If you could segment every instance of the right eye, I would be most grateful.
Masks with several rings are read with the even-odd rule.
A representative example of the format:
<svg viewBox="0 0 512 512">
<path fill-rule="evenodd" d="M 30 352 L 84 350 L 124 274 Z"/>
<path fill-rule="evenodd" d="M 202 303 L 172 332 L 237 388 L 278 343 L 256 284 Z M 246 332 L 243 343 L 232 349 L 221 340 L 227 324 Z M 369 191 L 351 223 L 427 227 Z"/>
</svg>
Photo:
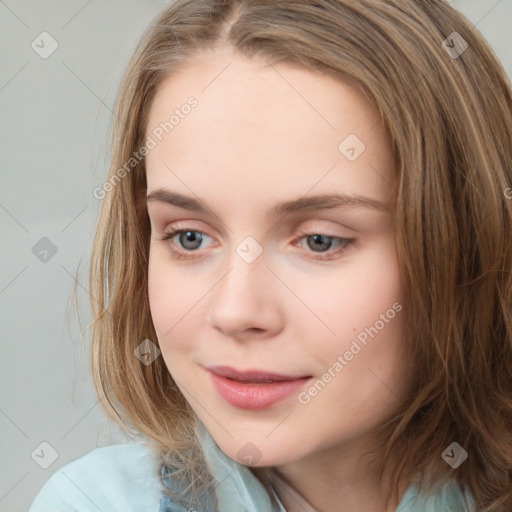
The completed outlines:
<svg viewBox="0 0 512 512">
<path fill-rule="evenodd" d="M 204 236 L 209 236 L 202 232 L 197 230 L 184 228 L 186 229 L 174 229 L 167 232 L 165 234 L 160 240 L 165 241 L 169 240 L 173 243 L 168 244 L 170 252 L 178 259 L 195 259 L 198 257 L 185 254 L 188 252 L 198 252 L 194 249 L 198 249 L 204 239 Z M 176 243 L 171 240 L 178 235 L 179 244 L 185 249 L 176 249 L 175 247 Z"/>
</svg>

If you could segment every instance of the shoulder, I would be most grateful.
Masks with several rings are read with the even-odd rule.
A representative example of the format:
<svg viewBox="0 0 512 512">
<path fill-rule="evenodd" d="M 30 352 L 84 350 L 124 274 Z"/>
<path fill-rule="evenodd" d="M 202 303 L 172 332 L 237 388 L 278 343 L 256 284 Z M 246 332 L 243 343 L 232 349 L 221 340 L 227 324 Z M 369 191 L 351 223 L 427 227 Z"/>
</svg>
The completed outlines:
<svg viewBox="0 0 512 512">
<path fill-rule="evenodd" d="M 164 488 L 160 478 L 160 458 L 156 449 L 144 444 L 130 444 L 126 443 L 97 448 L 58 469 L 42 487 L 32 504 L 28 512 L 68 512 L 72 511 L 81 512 L 104 510 L 111 512 L 158 512 L 159 504 Z"/>
<path fill-rule="evenodd" d="M 471 491 L 467 488 L 462 489 L 454 480 L 449 482 L 435 487 L 435 491 L 428 495 L 421 493 L 416 485 L 411 485 L 407 490 L 396 512 L 436 512 L 440 511 L 449 512 L 476 512 L 475 503 Z"/>
</svg>

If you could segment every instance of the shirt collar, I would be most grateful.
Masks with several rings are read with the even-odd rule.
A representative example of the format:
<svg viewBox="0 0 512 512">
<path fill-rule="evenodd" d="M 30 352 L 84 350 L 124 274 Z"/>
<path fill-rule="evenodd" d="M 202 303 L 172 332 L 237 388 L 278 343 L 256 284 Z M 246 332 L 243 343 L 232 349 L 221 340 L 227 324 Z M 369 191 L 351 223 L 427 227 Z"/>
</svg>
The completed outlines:
<svg viewBox="0 0 512 512">
<path fill-rule="evenodd" d="M 225 512 L 264 512 L 287 512 L 275 492 L 273 491 L 274 496 L 279 504 L 278 508 L 273 505 L 265 488 L 248 467 L 237 462 L 224 454 L 202 422 L 196 416 L 196 435 L 202 448 L 209 469 L 216 482 L 214 496 L 210 493 L 205 493 L 201 499 L 204 507 L 204 512 L 210 512 L 214 509 L 212 505 L 216 498 L 218 511 Z M 166 487 L 176 493 L 183 489 L 182 484 L 171 477 L 171 470 L 164 464 L 161 469 L 162 480 Z M 166 496 L 162 497 L 159 512 L 175 512 L 176 504 Z M 184 498 L 187 499 L 188 492 Z"/>
</svg>

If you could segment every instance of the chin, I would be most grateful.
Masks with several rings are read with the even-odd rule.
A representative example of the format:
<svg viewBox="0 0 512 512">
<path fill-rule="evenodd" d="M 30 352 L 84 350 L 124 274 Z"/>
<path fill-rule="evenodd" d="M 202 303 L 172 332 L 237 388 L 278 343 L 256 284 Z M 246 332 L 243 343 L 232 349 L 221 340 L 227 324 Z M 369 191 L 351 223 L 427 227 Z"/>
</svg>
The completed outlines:
<svg viewBox="0 0 512 512">
<path fill-rule="evenodd" d="M 237 462 L 246 466 L 255 468 L 259 467 L 276 466 L 293 462 L 306 454 L 298 452 L 295 446 L 285 447 L 280 442 L 278 451 L 272 443 L 254 443 L 250 441 L 245 441 L 240 444 L 231 444 L 225 447 L 220 446 L 223 452 L 229 457 Z"/>
</svg>

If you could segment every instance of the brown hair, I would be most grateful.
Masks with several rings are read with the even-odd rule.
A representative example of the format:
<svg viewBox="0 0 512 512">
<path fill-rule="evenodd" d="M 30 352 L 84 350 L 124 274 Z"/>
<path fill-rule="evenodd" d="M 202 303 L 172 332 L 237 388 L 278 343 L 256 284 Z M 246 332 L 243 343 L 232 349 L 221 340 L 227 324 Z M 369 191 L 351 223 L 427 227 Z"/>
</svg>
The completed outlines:
<svg viewBox="0 0 512 512">
<path fill-rule="evenodd" d="M 379 430 L 384 440 L 377 460 L 382 476 L 389 468 L 396 500 L 400 480 L 418 473 L 422 490 L 428 491 L 428 480 L 455 481 L 471 490 L 478 508 L 494 512 L 512 509 L 512 201 L 508 193 L 512 184 L 512 95 L 508 76 L 487 42 L 463 15 L 443 0 L 315 0 L 174 0 L 148 27 L 131 59 L 116 99 L 109 187 L 105 187 L 91 261 L 90 288 L 93 313 L 92 364 L 95 386 L 109 416 L 126 429 L 130 426 L 147 435 L 168 458 L 192 452 L 197 443 L 194 433 L 194 414 L 169 373 L 161 356 L 148 366 L 134 356 L 134 350 L 144 339 L 157 340 L 149 309 L 147 283 L 150 226 L 147 214 L 145 163 L 142 157 L 125 173 L 118 172 L 145 143 L 149 109 L 160 82 L 194 58 L 195 51 L 229 44 L 247 57 L 260 56 L 271 62 L 297 63 L 307 69 L 327 73 L 356 86 L 376 106 L 390 135 L 397 166 L 396 204 L 397 244 L 402 273 L 409 289 L 406 331 L 415 378 L 413 390 L 395 417 Z M 440 454 L 455 440 L 469 452 L 469 458 L 456 469 L 451 469 Z M 469 45 L 459 56 L 449 52 L 461 47 L 459 36 Z"/>
</svg>

